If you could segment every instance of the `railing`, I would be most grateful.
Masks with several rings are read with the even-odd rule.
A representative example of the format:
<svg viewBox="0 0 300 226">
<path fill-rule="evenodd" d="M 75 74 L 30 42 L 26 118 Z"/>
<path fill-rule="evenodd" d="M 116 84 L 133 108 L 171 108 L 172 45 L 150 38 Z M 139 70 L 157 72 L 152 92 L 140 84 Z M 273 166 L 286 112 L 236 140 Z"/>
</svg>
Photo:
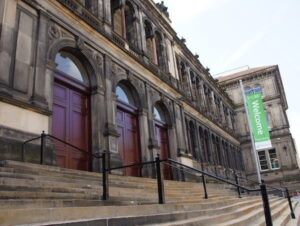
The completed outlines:
<svg viewBox="0 0 300 226">
<path fill-rule="evenodd" d="M 268 191 L 267 187 L 263 179 L 260 184 L 256 182 L 260 188 L 258 189 L 251 189 L 241 185 L 239 179 L 247 179 L 239 176 L 235 174 L 235 182 L 234 182 L 212 174 L 186 165 L 176 161 L 172 159 L 167 159 L 161 160 L 158 154 L 154 161 L 150 161 L 133 164 L 111 168 L 110 169 L 109 162 L 109 157 L 107 152 L 103 151 L 101 155 L 97 155 L 77 147 L 54 136 L 47 134 L 43 133 L 39 136 L 26 141 L 22 145 L 22 157 L 24 162 L 26 159 L 26 153 L 25 146 L 26 144 L 35 140 L 41 139 L 40 154 L 40 164 L 44 164 L 45 137 L 49 137 L 71 147 L 80 152 L 85 153 L 89 155 L 93 158 L 102 159 L 102 200 L 109 200 L 109 173 L 114 170 L 124 169 L 127 168 L 148 165 L 155 165 L 157 185 L 158 201 L 159 204 L 164 204 L 165 200 L 164 183 L 162 175 L 161 164 L 162 163 L 177 169 L 181 172 L 188 172 L 187 169 L 200 175 L 193 174 L 202 178 L 202 181 L 204 193 L 204 198 L 207 199 L 209 198 L 206 184 L 206 177 L 212 178 L 216 180 L 233 186 L 237 188 L 238 197 L 241 198 L 241 190 L 247 191 L 248 193 L 253 192 L 260 192 L 262 198 L 264 210 L 266 225 L 268 226 L 272 226 L 272 220 L 271 213 L 268 196 Z M 289 192 L 287 188 L 285 188 L 286 197 L 288 200 L 292 218 L 295 219 L 295 216 Z M 284 190 L 269 186 L 272 190 L 278 190 L 282 191 Z M 246 180 L 251 181 L 250 178 Z"/>
<path fill-rule="evenodd" d="M 188 166 L 176 161 L 171 159 L 166 159 L 168 160 L 160 160 L 163 162 L 167 162 L 171 163 L 169 165 L 175 164 L 176 167 L 177 164 L 181 168 L 175 167 L 181 171 L 183 167 L 184 168 L 188 169 L 201 174 L 202 178 L 202 180 L 205 196 L 204 198 L 208 198 L 207 190 L 206 185 L 205 176 L 209 177 L 236 187 L 238 193 L 238 197 L 241 198 L 241 189 L 242 189 L 248 192 L 256 192 L 260 191 L 263 203 L 266 225 L 268 226 L 272 226 L 272 220 L 271 213 L 268 196 L 268 194 L 267 187 L 263 179 L 259 185 L 261 189 L 250 189 L 246 187 L 239 184 L 239 178 L 235 173 L 235 183 L 231 181 L 225 179 L 211 174 L 195 168 Z M 286 188 L 285 190 L 289 205 L 291 213 L 291 217 L 295 220 L 295 215 L 293 209 L 293 208 L 288 189 Z M 274 190 L 278 190 L 282 191 L 282 190 L 271 186 L 267 186 Z"/>
<path fill-rule="evenodd" d="M 158 154 L 154 161 L 140 162 L 142 163 L 133 164 L 106 169 L 106 171 L 110 171 L 122 169 L 134 167 L 148 165 L 155 165 L 156 172 L 157 188 L 158 198 L 158 202 L 159 204 L 163 204 L 165 203 L 164 188 L 163 179 L 161 169 L 161 164 L 160 166 L 161 161 Z M 108 197 L 109 196 L 107 192 L 106 197 Z"/>
<path fill-rule="evenodd" d="M 25 146 L 26 144 L 35 140 L 41 139 L 40 152 L 40 163 L 41 165 L 44 164 L 45 145 L 45 139 L 48 137 L 66 145 L 78 151 L 86 154 L 94 158 L 101 158 L 101 156 L 92 153 L 82 149 L 76 146 L 61 139 L 49 134 L 47 134 L 43 131 L 41 135 L 37 137 L 33 138 L 22 143 L 22 159 L 24 163 L 26 160 L 26 151 Z"/>
<path fill-rule="evenodd" d="M 295 219 L 295 216 L 292 204 L 290 195 L 289 191 L 287 187 L 283 188 L 277 188 L 273 186 L 267 185 L 266 185 L 268 189 L 269 187 L 269 192 L 272 191 L 278 191 L 280 192 L 282 197 L 288 199 L 289 206 L 291 213 L 292 220 L 293 219 Z M 252 180 L 248 178 L 244 178 L 239 176 L 236 176 L 240 179 L 248 181 L 254 184 L 260 185 L 260 183 L 256 181 Z"/>
</svg>

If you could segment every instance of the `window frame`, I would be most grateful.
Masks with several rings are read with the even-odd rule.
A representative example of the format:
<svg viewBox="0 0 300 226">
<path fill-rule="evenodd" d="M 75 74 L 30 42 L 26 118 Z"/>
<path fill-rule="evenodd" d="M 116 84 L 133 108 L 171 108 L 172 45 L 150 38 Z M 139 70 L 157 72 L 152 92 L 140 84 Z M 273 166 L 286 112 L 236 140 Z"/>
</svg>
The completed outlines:
<svg viewBox="0 0 300 226">
<path fill-rule="evenodd" d="M 260 172 L 264 172 L 269 171 L 277 170 L 281 168 L 279 161 L 278 155 L 276 149 L 274 148 L 269 149 L 261 150 L 257 151 L 257 152 L 260 169 Z M 264 152 L 265 157 L 267 162 L 268 169 L 262 169 L 261 162 L 259 158 L 259 154 L 260 152 Z M 270 153 L 270 151 L 274 151 L 276 155 L 276 156 L 275 160 L 276 158 L 278 162 L 278 167 L 274 168 L 273 169 Z"/>
</svg>

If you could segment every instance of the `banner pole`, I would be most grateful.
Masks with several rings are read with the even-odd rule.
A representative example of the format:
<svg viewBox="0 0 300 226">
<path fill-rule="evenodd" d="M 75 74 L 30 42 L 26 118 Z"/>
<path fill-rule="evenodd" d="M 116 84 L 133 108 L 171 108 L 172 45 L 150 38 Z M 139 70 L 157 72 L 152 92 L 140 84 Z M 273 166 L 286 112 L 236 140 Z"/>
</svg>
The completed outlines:
<svg viewBox="0 0 300 226">
<path fill-rule="evenodd" d="M 243 80 L 239 80 L 242 93 L 244 104 L 245 109 L 246 113 L 247 120 L 250 132 L 251 141 L 252 145 L 252 151 L 256 167 L 258 182 L 259 183 L 261 183 L 261 178 L 260 169 L 258 161 L 258 157 L 257 152 L 255 146 L 254 140 L 252 132 L 252 126 L 250 121 L 249 114 L 247 106 L 246 98 L 245 96 L 244 87 L 242 81 Z"/>
</svg>

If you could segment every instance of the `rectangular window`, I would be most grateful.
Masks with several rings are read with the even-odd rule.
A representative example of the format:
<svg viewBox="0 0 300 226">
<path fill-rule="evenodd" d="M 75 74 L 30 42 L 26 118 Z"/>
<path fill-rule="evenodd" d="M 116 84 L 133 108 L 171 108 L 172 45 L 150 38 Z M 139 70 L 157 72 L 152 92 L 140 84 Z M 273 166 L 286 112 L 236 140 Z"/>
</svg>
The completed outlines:
<svg viewBox="0 0 300 226">
<path fill-rule="evenodd" d="M 268 150 L 258 151 L 258 154 L 261 171 L 271 170 L 275 169 L 279 169 L 280 168 L 279 163 L 278 157 L 277 156 L 276 151 L 275 149 L 272 149 Z"/>
<path fill-rule="evenodd" d="M 267 170 L 269 169 L 268 164 L 267 158 L 265 152 L 266 151 L 259 151 L 258 153 L 260 165 L 260 167 L 262 171 Z"/>
<path fill-rule="evenodd" d="M 271 169 L 278 169 L 279 167 L 279 162 L 277 157 L 276 150 L 274 149 L 272 149 L 268 151 L 269 153 L 270 161 Z"/>
</svg>

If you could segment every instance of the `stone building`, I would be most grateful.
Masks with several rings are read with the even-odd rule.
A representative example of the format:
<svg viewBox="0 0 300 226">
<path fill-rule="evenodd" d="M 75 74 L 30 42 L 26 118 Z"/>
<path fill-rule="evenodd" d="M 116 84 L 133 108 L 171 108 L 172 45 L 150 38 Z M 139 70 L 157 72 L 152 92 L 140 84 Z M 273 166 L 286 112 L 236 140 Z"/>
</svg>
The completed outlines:
<svg viewBox="0 0 300 226">
<path fill-rule="evenodd" d="M 218 78 L 219 83 L 223 89 L 227 92 L 230 98 L 235 104 L 236 122 L 235 126 L 237 134 L 241 143 L 241 147 L 246 174 L 253 178 L 256 178 L 256 169 L 253 155 L 251 149 L 251 143 L 248 126 L 239 80 L 243 81 L 245 92 L 249 91 L 262 90 L 263 96 L 263 101 L 265 108 L 271 138 L 272 148 L 265 150 L 261 150 L 257 151 L 259 160 L 259 164 L 262 176 L 265 180 L 276 185 L 281 187 L 288 186 L 291 188 L 299 190 L 299 166 L 297 161 L 298 157 L 293 139 L 289 129 L 289 123 L 286 112 L 288 106 L 282 81 L 279 69 L 277 65 L 268 66 L 253 68 L 233 74 Z"/>
<path fill-rule="evenodd" d="M 218 84 L 200 62 L 197 55 L 192 54 L 186 46 L 184 39 L 179 39 L 170 24 L 167 9 L 162 3 L 157 5 L 151 0 L 48 0 L 0 0 L 0 142 L 1 148 L 0 159 L 8 159 L 21 160 L 22 155 L 21 148 L 23 141 L 39 135 L 43 131 L 72 144 L 91 153 L 98 154 L 105 150 L 109 151 L 111 165 L 129 164 L 152 160 L 159 152 L 162 158 L 170 157 L 188 165 L 201 168 L 222 176 L 227 176 L 234 171 L 244 171 L 236 127 L 240 128 L 239 124 L 234 124 L 235 111 L 233 102 L 222 90 Z M 69 168 L 97 171 L 101 165 L 98 159 L 91 159 L 88 155 L 66 147 L 61 142 L 54 142 L 47 149 L 45 160 L 48 164 Z M 39 155 L 33 144 L 27 144 L 26 161 L 38 162 Z M 137 168 L 124 171 L 125 175 L 151 175 L 151 170 Z M 166 167 L 165 178 L 176 177 L 176 172 Z M 285 153 L 291 151 L 288 141 Z"/>
</svg>

